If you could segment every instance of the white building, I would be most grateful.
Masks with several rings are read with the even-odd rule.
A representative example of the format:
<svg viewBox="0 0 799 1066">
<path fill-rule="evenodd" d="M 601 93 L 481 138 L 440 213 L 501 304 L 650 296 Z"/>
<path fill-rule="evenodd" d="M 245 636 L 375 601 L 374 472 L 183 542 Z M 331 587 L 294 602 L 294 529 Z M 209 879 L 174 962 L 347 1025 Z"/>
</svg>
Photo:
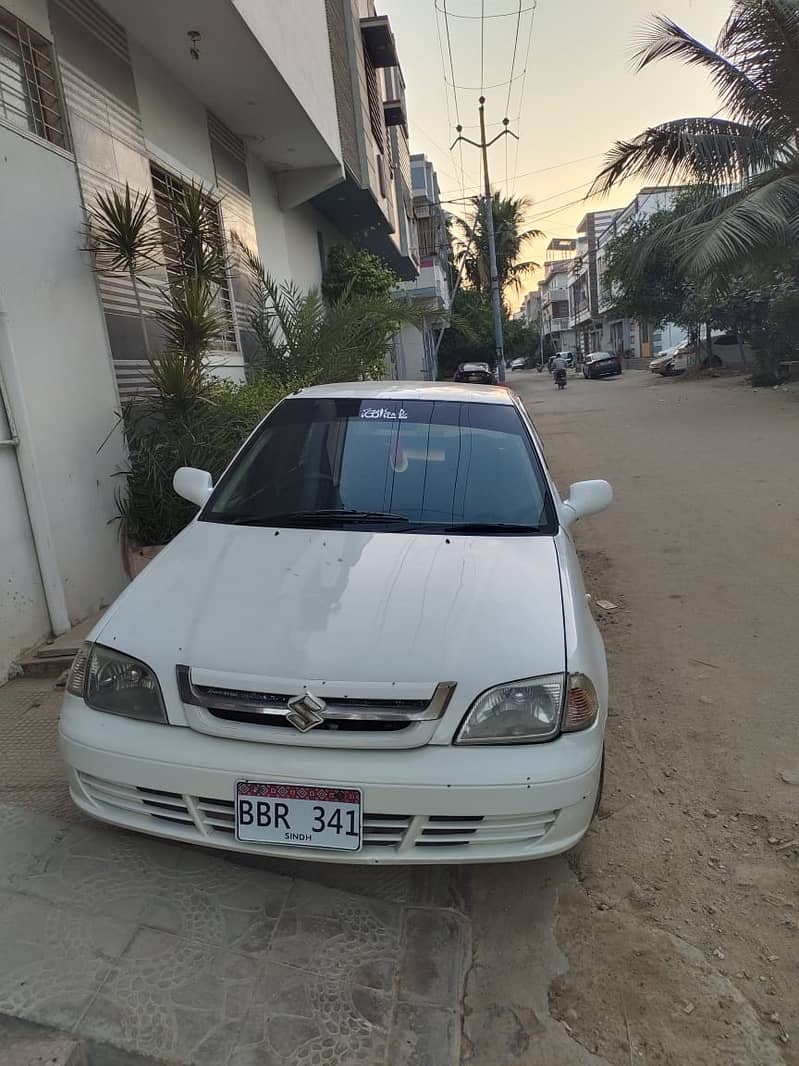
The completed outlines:
<svg viewBox="0 0 799 1066">
<path fill-rule="evenodd" d="M 575 334 L 569 319 L 569 283 L 574 264 L 577 243 L 574 239 L 555 238 L 548 244 L 544 269 L 544 279 L 539 283 L 538 292 L 540 300 L 542 331 L 545 338 L 549 337 L 556 350 L 569 350 L 574 348 Z"/>
<path fill-rule="evenodd" d="M 604 280 L 606 249 L 611 240 L 624 233 L 633 223 L 645 221 L 658 212 L 668 210 L 672 207 L 679 187 L 644 187 L 629 205 L 617 212 L 597 237 L 598 311 L 603 323 L 603 347 L 620 354 L 628 353 L 633 357 L 648 358 L 679 344 L 687 338 L 687 331 L 673 322 L 656 329 L 648 322 L 636 322 L 614 314 L 613 305 L 613 294 Z"/>
<path fill-rule="evenodd" d="M 411 174 L 419 259 L 419 275 L 414 281 L 402 283 L 402 295 L 424 306 L 426 311 L 421 326 L 405 325 L 396 336 L 392 358 L 392 376 L 399 379 L 417 379 L 434 380 L 437 375 L 436 348 L 439 335 L 448 323 L 451 300 L 449 257 L 449 242 L 436 171 L 424 154 L 411 155 Z"/>
<path fill-rule="evenodd" d="M 525 296 L 522 302 L 518 317 L 522 320 L 529 326 L 540 326 L 541 308 L 541 294 L 537 291 L 530 291 Z"/>
<path fill-rule="evenodd" d="M 597 245 L 598 237 L 612 221 L 617 212 L 613 209 L 589 213 L 582 219 L 577 228 L 576 257 L 568 288 L 569 314 L 569 326 L 574 331 L 578 353 L 586 354 L 603 348 L 602 320 L 599 308 L 599 277 L 597 269 Z"/>
<path fill-rule="evenodd" d="M 153 280 L 164 286 L 175 232 L 174 203 L 185 183 L 202 183 L 219 217 L 219 242 L 230 253 L 233 233 L 260 255 L 269 271 L 306 289 L 321 282 L 328 247 L 348 237 L 373 249 L 409 281 L 417 276 L 412 204 L 391 172 L 409 172 L 406 134 L 390 92 L 401 98 L 401 75 L 388 20 L 376 15 L 371 0 L 303 0 L 302 13 L 284 0 L 217 0 L 212 5 L 180 0 L 0 0 L 0 468 L 0 681 L 20 650 L 92 613 L 115 596 L 125 581 L 115 526 L 114 473 L 124 467 L 124 445 L 117 422 L 120 401 L 140 387 L 148 364 L 132 286 L 126 275 L 95 277 L 83 245 L 84 210 L 100 190 L 130 188 L 148 195 L 157 208 L 165 265 L 153 269 Z M 240 377 L 252 344 L 242 312 L 247 286 L 233 275 L 224 301 L 227 325 L 210 360 L 225 375 Z M 149 348 L 159 350 L 159 328 L 152 314 L 161 298 L 156 285 L 143 293 Z"/>
</svg>

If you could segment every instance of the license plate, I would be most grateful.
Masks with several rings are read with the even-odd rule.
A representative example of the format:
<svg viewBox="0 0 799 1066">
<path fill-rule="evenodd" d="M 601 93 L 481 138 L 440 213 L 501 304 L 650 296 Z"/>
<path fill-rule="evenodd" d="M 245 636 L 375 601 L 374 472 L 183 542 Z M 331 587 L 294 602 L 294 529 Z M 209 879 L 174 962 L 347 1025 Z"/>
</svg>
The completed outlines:
<svg viewBox="0 0 799 1066">
<path fill-rule="evenodd" d="M 236 787 L 236 838 L 244 842 L 353 851 L 361 848 L 361 792 L 356 789 L 263 783 L 240 781 Z"/>
</svg>

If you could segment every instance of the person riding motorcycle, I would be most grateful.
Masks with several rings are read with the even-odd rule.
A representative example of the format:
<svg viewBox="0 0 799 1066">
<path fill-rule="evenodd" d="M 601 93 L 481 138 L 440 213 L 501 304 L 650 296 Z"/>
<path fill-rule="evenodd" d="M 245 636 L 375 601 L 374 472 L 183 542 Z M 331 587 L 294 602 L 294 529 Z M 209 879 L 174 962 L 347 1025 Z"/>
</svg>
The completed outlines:
<svg viewBox="0 0 799 1066">
<path fill-rule="evenodd" d="M 563 355 L 559 354 L 555 357 L 553 364 L 553 376 L 556 383 L 565 388 L 567 377 L 567 360 Z"/>
</svg>

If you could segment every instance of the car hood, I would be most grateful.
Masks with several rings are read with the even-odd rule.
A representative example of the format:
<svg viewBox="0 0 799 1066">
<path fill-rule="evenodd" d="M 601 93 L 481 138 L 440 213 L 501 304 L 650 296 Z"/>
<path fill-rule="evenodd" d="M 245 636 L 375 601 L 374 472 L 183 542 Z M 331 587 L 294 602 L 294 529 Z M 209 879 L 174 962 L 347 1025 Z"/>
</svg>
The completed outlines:
<svg viewBox="0 0 799 1066">
<path fill-rule="evenodd" d="M 259 528 L 195 522 L 168 546 L 125 591 L 91 637 L 151 664 L 162 678 L 173 677 L 177 662 L 210 672 L 304 681 L 357 681 L 383 684 L 473 680 L 483 688 L 494 679 L 498 682 L 564 670 L 564 619 L 556 548 L 552 537 L 498 537 Z"/>
</svg>

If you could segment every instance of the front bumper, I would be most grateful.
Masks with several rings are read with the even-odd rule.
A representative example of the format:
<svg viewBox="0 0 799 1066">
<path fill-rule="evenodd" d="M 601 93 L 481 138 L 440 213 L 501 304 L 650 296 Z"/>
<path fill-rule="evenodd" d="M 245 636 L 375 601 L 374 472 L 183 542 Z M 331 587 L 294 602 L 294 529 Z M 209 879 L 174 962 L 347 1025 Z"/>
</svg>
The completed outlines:
<svg viewBox="0 0 799 1066">
<path fill-rule="evenodd" d="M 68 767 L 71 798 L 86 813 L 116 825 L 182 841 L 236 851 L 298 859 L 366 863 L 454 863 L 520 860 L 554 855 L 572 848 L 587 831 L 594 809 L 600 774 L 603 724 L 540 745 L 484 747 L 428 747 L 411 750 L 330 749 L 258 744 L 210 737 L 185 728 L 135 722 L 91 710 L 79 699 L 66 695 L 60 725 L 61 748 Z M 364 830 L 362 850 L 355 853 L 276 845 L 252 845 L 235 840 L 232 805 L 237 780 L 353 787 L 363 792 Z"/>
</svg>

